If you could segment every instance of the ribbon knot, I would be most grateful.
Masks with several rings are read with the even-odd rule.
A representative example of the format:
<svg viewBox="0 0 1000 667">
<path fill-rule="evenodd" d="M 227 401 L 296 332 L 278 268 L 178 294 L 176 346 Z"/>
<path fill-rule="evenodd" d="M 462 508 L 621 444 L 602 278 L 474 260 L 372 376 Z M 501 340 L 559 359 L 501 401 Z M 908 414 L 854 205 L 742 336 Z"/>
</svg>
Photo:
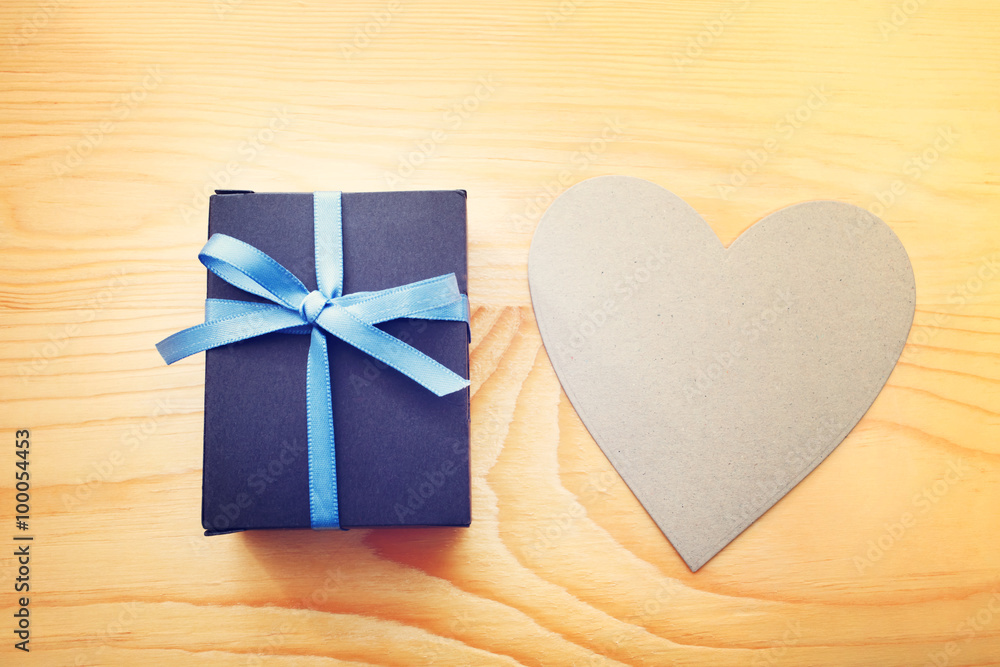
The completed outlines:
<svg viewBox="0 0 1000 667">
<path fill-rule="evenodd" d="M 306 417 L 307 421 L 311 524 L 314 529 L 339 528 L 339 504 L 337 496 L 332 404 L 326 332 L 399 371 L 441 397 L 469 386 L 469 381 L 400 340 L 380 330 L 374 325 L 399 318 L 469 321 L 468 299 L 459 291 L 455 274 L 448 274 L 389 289 L 343 295 L 343 266 L 341 192 L 318 193 L 314 195 L 314 225 L 317 290 L 309 291 L 300 280 L 267 254 L 241 241 L 222 234 L 213 235 L 199 254 L 199 260 L 221 279 L 245 291 L 270 300 L 274 304 L 218 299 L 206 299 L 206 322 L 174 334 L 157 344 L 157 349 L 168 364 L 195 353 L 269 333 L 311 334 L 306 370 L 307 392 Z"/>
<path fill-rule="evenodd" d="M 300 316 L 309 324 L 313 324 L 326 306 L 334 301 L 328 298 L 318 290 L 312 290 L 303 300 L 298 309 Z"/>
</svg>

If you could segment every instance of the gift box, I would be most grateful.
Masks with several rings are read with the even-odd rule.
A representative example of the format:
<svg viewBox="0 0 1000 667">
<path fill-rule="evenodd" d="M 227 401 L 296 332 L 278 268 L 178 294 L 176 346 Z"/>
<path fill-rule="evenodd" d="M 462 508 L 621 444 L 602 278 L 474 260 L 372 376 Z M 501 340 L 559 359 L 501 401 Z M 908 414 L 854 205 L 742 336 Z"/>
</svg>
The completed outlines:
<svg viewBox="0 0 1000 667">
<path fill-rule="evenodd" d="M 467 526 L 470 522 L 467 268 L 465 192 L 459 191 L 360 193 L 270 193 L 219 191 L 210 199 L 209 243 L 200 257 L 209 269 L 206 325 L 216 338 L 206 353 L 202 523 L 208 535 L 250 529 L 415 526 Z M 261 292 L 246 282 L 242 261 L 276 281 L 301 282 L 305 290 L 286 297 L 277 287 Z M 343 264 L 332 269 L 332 293 L 322 294 L 320 252 L 331 245 Z M 231 343 L 231 329 L 242 326 L 257 330 L 279 327 L 291 325 Z M 445 282 L 462 301 L 441 305 Z M 164 342 L 189 354 L 193 344 L 168 339 Z M 227 255 L 209 248 L 220 239 L 228 241 Z M 325 346 L 325 365 L 314 357 Z M 273 315 L 278 324 L 261 324 Z"/>
</svg>

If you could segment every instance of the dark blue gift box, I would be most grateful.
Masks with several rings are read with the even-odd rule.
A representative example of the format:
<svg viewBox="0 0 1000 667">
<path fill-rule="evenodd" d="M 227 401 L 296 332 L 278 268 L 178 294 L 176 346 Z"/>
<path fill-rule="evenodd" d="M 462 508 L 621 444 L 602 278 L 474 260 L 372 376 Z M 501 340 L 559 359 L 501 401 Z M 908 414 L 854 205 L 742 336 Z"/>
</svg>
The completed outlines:
<svg viewBox="0 0 1000 667">
<path fill-rule="evenodd" d="M 402 374 L 327 333 L 332 396 L 340 527 L 425 526 L 467 526 L 470 522 L 469 454 L 469 389 L 439 397 Z M 272 333 L 206 351 L 206 373 L 202 524 L 208 534 L 250 529 L 310 528 L 310 511 L 306 405 L 306 360 L 310 337 L 289 333 Z M 343 193 L 342 197 L 344 294 L 385 289 L 454 272 L 461 292 L 467 292 L 466 199 L 464 191 Z M 310 291 L 316 289 L 312 194 L 221 191 L 210 199 L 209 234 L 226 234 L 258 248 L 295 274 Z M 378 328 L 414 347 L 462 377 L 468 379 L 468 332 L 466 322 L 401 319 L 379 324 Z M 208 298 L 267 302 L 208 274 Z"/>
</svg>

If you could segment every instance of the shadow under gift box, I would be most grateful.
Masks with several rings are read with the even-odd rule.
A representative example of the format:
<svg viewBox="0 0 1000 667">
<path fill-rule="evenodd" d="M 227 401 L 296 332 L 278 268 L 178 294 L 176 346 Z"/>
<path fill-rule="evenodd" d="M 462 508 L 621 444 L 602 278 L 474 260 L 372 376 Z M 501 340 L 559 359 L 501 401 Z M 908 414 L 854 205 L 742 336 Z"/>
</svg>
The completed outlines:
<svg viewBox="0 0 1000 667">
<path fill-rule="evenodd" d="M 338 494 L 341 527 L 428 526 L 468 526 L 471 520 L 469 473 L 469 389 L 439 397 L 409 378 L 328 333 Z M 274 333 L 209 350 L 206 354 L 204 453 L 202 522 L 207 535 L 248 529 L 311 528 L 310 513 L 306 407 L 306 365 L 309 335 Z M 466 198 L 465 191 L 343 193 L 343 294 L 385 289 L 450 273 L 455 273 L 460 291 L 467 294 Z M 208 234 L 223 233 L 255 246 L 294 273 L 310 291 L 316 289 L 312 193 L 224 192 L 211 197 Z M 401 319 L 382 323 L 377 327 L 424 353 L 461 376 L 468 379 L 468 330 L 465 322 Z M 208 273 L 208 297 L 269 303 Z"/>
</svg>

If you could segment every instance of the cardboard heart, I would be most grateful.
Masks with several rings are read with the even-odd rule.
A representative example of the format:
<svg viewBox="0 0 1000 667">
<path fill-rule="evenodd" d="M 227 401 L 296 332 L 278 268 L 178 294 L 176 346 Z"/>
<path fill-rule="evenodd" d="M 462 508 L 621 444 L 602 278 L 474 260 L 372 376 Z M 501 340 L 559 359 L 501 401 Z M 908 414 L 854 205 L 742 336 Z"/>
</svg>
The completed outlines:
<svg viewBox="0 0 1000 667">
<path fill-rule="evenodd" d="M 631 177 L 609 176 L 582 181 L 559 197 L 544 215 L 533 238 L 528 262 L 531 296 L 543 342 L 566 394 L 598 444 L 692 571 L 697 570 L 765 512 L 827 457 L 863 416 L 887 380 L 903 348 L 915 311 L 915 279 L 905 249 L 888 225 L 861 208 L 834 201 L 807 202 L 779 210 L 755 224 L 726 249 L 705 221 L 679 197 L 653 183 Z"/>
</svg>

